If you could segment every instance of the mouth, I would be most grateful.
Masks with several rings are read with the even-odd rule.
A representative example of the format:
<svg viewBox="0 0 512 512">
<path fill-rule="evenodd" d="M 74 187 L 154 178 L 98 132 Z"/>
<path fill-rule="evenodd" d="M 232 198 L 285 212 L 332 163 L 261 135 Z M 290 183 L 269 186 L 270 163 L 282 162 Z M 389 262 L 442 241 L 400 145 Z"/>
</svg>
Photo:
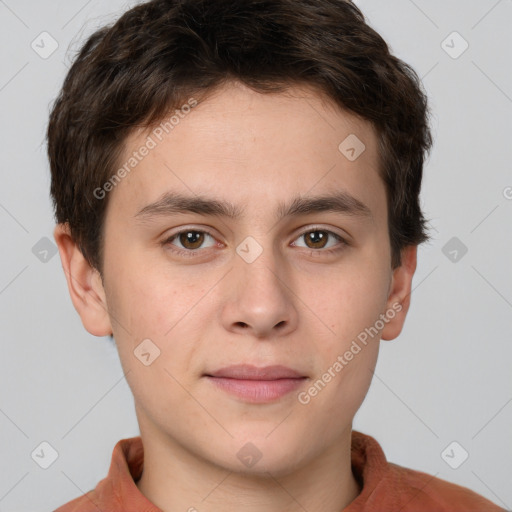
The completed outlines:
<svg viewBox="0 0 512 512">
<path fill-rule="evenodd" d="M 259 368 L 253 365 L 245 364 L 233 365 L 205 374 L 206 376 L 211 377 L 227 378 L 245 380 L 268 380 L 289 379 L 304 378 L 306 376 L 295 370 L 285 366 L 279 365 L 268 366 Z"/>
<path fill-rule="evenodd" d="M 304 384 L 308 377 L 293 369 L 279 365 L 270 366 L 259 368 L 252 365 L 234 365 L 203 375 L 218 388 L 246 402 L 253 403 L 265 403 L 275 401 L 297 389 Z"/>
</svg>

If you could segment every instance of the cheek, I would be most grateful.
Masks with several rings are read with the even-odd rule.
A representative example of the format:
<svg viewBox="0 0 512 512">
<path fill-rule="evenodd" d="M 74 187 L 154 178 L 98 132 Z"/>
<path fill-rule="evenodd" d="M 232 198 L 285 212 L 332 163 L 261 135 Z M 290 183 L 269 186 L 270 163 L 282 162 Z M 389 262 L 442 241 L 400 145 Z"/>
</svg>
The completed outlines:
<svg viewBox="0 0 512 512">
<path fill-rule="evenodd" d="M 196 327 L 203 325 L 198 317 L 201 312 L 198 303 L 207 290 L 203 281 L 194 286 L 190 286 L 190 281 L 183 273 L 175 272 L 171 276 L 166 268 L 151 267 L 136 265 L 125 260 L 119 264 L 120 270 L 111 281 L 113 293 L 107 295 L 108 305 L 120 358 L 125 373 L 130 370 L 129 382 L 134 382 L 142 394 L 165 386 L 174 386 L 171 374 L 182 382 L 184 369 L 188 368 L 198 348 L 197 344 L 189 342 L 196 338 Z"/>
<path fill-rule="evenodd" d="M 130 337 L 135 341 L 146 338 L 152 338 L 164 341 L 170 336 L 175 325 L 179 328 L 181 319 L 185 317 L 193 308 L 203 287 L 196 286 L 179 271 L 169 272 L 169 266 L 148 265 L 147 261 L 132 261 L 126 259 L 118 263 L 119 267 L 112 281 L 114 291 L 109 301 L 109 309 L 115 316 L 114 323 L 122 324 L 125 329 L 117 327 L 123 337 L 127 335 L 126 331 L 130 332 Z"/>
<path fill-rule="evenodd" d="M 325 407 L 329 412 L 329 421 L 336 422 L 347 416 L 347 411 L 356 412 L 367 393 L 378 356 L 380 337 L 382 326 L 379 319 L 386 302 L 388 281 L 385 272 L 376 265 L 365 264 L 331 282 L 331 286 L 318 298 L 315 305 L 324 324 L 329 326 L 330 332 L 318 339 L 317 349 L 320 365 L 311 392 L 318 407 Z"/>
<path fill-rule="evenodd" d="M 367 329 L 375 325 L 385 307 L 387 296 L 388 279 L 385 273 L 368 270 L 364 268 L 354 268 L 351 272 L 330 281 L 328 288 L 324 288 L 325 293 L 321 294 L 317 292 L 314 296 L 319 297 L 312 308 L 320 312 L 319 316 L 330 329 L 333 342 L 329 344 L 336 352 L 350 345 L 351 341 Z"/>
<path fill-rule="evenodd" d="M 379 345 L 378 340 L 374 340 L 365 347 L 361 346 L 361 351 L 353 356 L 352 361 L 346 361 L 339 373 L 332 380 L 329 384 L 330 390 L 326 393 L 325 410 L 326 428 L 335 431 L 337 426 L 347 418 L 353 418 L 359 409 L 369 389 L 377 360 Z"/>
<path fill-rule="evenodd" d="M 115 332 L 116 342 L 122 367 L 136 403 L 142 404 L 146 413 L 157 414 L 167 417 L 176 409 L 176 404 L 184 403 L 190 398 L 184 390 L 183 385 L 187 387 L 185 370 L 190 367 L 189 361 L 194 357 L 196 347 L 187 341 L 191 333 L 187 328 L 190 324 L 190 311 L 197 300 L 197 290 L 188 288 L 185 292 L 180 292 L 171 278 L 160 278 L 158 272 L 148 272 L 143 275 L 132 274 L 128 279 L 126 274 L 115 283 L 115 296 L 111 298 L 117 321 Z"/>
<path fill-rule="evenodd" d="M 336 336 L 331 336 L 332 341 L 318 346 L 319 365 L 316 373 L 300 403 L 309 401 L 311 406 L 322 416 L 326 432 L 335 431 L 346 419 L 354 416 L 362 403 L 370 386 L 378 355 L 380 342 L 380 337 L 378 333 L 372 337 L 367 333 L 372 331 L 366 326 L 373 326 L 374 320 L 367 303 L 363 312 L 350 309 L 341 313 L 342 320 L 339 321 Z"/>
</svg>

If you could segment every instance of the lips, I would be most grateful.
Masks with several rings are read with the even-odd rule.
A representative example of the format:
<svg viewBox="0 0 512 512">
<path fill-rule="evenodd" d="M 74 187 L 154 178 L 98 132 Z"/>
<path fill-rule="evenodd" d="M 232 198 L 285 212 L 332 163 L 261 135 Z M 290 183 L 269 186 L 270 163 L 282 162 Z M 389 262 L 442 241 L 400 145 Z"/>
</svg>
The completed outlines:
<svg viewBox="0 0 512 512">
<path fill-rule="evenodd" d="M 269 366 L 259 368 L 255 366 L 243 364 L 226 367 L 204 375 L 205 379 L 217 388 L 227 393 L 238 400 L 246 403 L 261 404 L 275 402 L 303 386 L 308 377 L 293 369 L 280 365 Z"/>
<path fill-rule="evenodd" d="M 268 366 L 259 368 L 252 365 L 243 364 L 241 365 L 234 365 L 223 368 L 210 373 L 204 374 L 209 377 L 228 378 L 242 380 L 256 380 L 258 381 L 286 379 L 300 379 L 306 377 L 306 376 L 295 370 L 285 366 L 279 365 Z"/>
</svg>

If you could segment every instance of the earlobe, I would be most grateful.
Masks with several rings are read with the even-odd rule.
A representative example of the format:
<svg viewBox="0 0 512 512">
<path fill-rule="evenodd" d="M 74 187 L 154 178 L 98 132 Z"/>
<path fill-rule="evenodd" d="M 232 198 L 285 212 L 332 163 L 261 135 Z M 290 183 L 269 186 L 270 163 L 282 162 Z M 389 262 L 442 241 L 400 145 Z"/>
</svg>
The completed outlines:
<svg viewBox="0 0 512 512">
<path fill-rule="evenodd" d="M 410 304 L 412 280 L 416 269 L 417 261 L 417 246 L 408 246 L 402 250 L 402 265 L 394 270 L 387 302 L 385 314 L 388 320 L 381 334 L 381 339 L 386 340 L 392 340 L 398 337 L 404 325 L 406 317 Z"/>
<path fill-rule="evenodd" d="M 99 272 L 88 263 L 70 234 L 69 225 L 65 224 L 57 224 L 54 230 L 54 237 L 58 247 L 62 265 L 66 278 L 71 299 L 75 308 L 80 316 L 85 329 L 90 333 L 96 336 L 106 336 L 112 333 L 112 329 L 103 284 Z"/>
</svg>

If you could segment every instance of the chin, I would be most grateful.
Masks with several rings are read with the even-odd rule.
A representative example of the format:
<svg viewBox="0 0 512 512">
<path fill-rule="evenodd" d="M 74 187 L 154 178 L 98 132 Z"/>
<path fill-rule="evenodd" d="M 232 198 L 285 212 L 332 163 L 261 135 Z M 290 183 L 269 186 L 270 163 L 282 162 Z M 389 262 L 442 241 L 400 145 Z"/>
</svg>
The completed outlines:
<svg viewBox="0 0 512 512">
<path fill-rule="evenodd" d="M 260 476 L 267 479 L 270 473 L 273 477 L 288 475 L 299 467 L 307 453 L 304 449 L 304 442 L 300 442 L 298 439 L 294 441 L 289 435 L 281 436 L 276 432 L 269 434 L 275 426 L 271 428 L 265 428 L 260 432 L 254 431 L 245 433 L 244 437 L 236 436 L 230 442 L 230 446 L 225 448 L 224 453 L 232 453 L 234 457 L 223 458 L 221 465 L 233 472 L 250 476 Z"/>
</svg>

